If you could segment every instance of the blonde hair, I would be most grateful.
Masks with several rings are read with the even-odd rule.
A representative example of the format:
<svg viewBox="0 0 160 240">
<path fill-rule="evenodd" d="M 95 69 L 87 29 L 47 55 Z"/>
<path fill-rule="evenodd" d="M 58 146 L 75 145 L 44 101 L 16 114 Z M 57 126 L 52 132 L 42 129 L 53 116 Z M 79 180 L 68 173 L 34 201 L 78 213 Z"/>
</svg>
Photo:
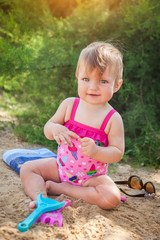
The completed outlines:
<svg viewBox="0 0 160 240">
<path fill-rule="evenodd" d="M 103 42 L 94 42 L 90 44 L 85 48 L 81 51 L 78 61 L 76 71 L 76 78 L 78 79 L 80 64 L 82 63 L 85 65 L 86 71 L 90 72 L 94 69 L 96 68 L 99 70 L 99 74 L 102 75 L 106 69 L 106 68 L 110 66 L 114 68 L 115 76 L 115 82 L 118 82 L 121 78 L 122 80 L 123 68 L 123 57 L 120 51 L 115 47 L 112 44 Z"/>
</svg>

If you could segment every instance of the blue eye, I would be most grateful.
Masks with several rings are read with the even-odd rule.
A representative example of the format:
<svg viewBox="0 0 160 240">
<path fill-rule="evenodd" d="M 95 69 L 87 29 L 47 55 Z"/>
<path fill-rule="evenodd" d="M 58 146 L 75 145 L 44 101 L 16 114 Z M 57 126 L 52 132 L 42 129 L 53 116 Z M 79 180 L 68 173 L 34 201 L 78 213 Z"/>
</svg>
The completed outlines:
<svg viewBox="0 0 160 240">
<path fill-rule="evenodd" d="M 102 85 L 103 84 L 107 83 L 107 80 L 101 80 Z"/>
<path fill-rule="evenodd" d="M 89 79 L 87 78 L 83 78 L 83 79 L 85 82 L 89 82 Z"/>
</svg>

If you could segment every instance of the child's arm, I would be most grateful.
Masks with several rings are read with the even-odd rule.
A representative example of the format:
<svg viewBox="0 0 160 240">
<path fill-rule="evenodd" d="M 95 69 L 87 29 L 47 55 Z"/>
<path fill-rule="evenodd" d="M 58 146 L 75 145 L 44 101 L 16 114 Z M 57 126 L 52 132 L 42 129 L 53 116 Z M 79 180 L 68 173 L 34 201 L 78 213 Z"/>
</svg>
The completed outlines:
<svg viewBox="0 0 160 240">
<path fill-rule="evenodd" d="M 125 146 L 124 139 L 124 133 L 123 122 L 121 116 L 117 113 L 115 113 L 112 117 L 109 123 L 108 142 L 108 146 L 106 147 L 101 147 L 96 145 L 93 139 L 89 138 L 83 138 L 78 140 L 81 142 L 81 146 L 83 154 L 93 158 L 97 160 L 98 161 L 106 163 L 114 163 L 119 161 L 122 159 L 124 152 L 124 144 Z"/>
<path fill-rule="evenodd" d="M 73 132 L 68 130 L 63 124 L 69 120 L 74 101 L 74 98 L 67 98 L 62 102 L 56 112 L 52 117 L 52 118 L 48 120 L 44 127 L 44 133 L 47 139 L 48 138 L 50 140 L 56 140 L 56 141 L 59 145 L 62 141 L 65 145 L 66 144 L 72 145 L 70 138 L 78 138 L 79 136 Z"/>
</svg>

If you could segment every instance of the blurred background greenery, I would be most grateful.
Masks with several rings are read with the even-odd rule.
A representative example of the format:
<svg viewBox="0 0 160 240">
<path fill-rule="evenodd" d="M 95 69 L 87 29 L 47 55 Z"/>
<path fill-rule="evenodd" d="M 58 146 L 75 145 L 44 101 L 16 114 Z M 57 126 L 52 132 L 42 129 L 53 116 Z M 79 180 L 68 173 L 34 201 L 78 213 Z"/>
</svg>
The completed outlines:
<svg viewBox="0 0 160 240">
<path fill-rule="evenodd" d="M 159 72 L 160 52 L 160 0 L 63 0 L 59 1 L 55 0 L 0 0 L 0 106 L 10 110 L 12 114 L 18 118 L 18 124 L 12 126 L 16 134 L 29 143 L 40 143 L 54 151 L 56 144 L 46 139 L 43 133 L 43 127 L 47 120 L 53 115 L 61 101 L 65 98 L 71 96 L 77 96 L 77 89 L 75 79 L 75 72 L 77 60 L 81 49 L 91 42 L 96 41 L 110 41 L 116 45 L 123 53 L 124 57 L 124 83 L 121 89 L 114 97 L 111 103 L 116 110 L 120 112 L 124 120 L 126 144 L 126 149 L 123 161 L 146 166 L 160 167 L 160 100 L 159 96 L 160 88 L 160 76 Z"/>
</svg>

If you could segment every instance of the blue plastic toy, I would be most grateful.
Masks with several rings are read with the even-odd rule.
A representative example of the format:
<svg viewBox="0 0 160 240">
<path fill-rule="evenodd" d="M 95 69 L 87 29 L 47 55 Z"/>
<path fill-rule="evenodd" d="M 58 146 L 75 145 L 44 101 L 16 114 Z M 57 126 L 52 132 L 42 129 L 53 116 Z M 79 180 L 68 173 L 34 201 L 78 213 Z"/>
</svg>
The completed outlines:
<svg viewBox="0 0 160 240">
<path fill-rule="evenodd" d="M 65 205 L 65 201 L 61 202 L 59 202 L 55 200 L 47 198 L 42 197 L 42 194 L 40 193 L 37 198 L 37 199 L 36 203 L 37 207 L 24 221 L 18 224 L 18 230 L 22 232 L 28 231 L 29 227 L 43 214 L 47 212 L 52 211 L 59 209 Z"/>
</svg>

